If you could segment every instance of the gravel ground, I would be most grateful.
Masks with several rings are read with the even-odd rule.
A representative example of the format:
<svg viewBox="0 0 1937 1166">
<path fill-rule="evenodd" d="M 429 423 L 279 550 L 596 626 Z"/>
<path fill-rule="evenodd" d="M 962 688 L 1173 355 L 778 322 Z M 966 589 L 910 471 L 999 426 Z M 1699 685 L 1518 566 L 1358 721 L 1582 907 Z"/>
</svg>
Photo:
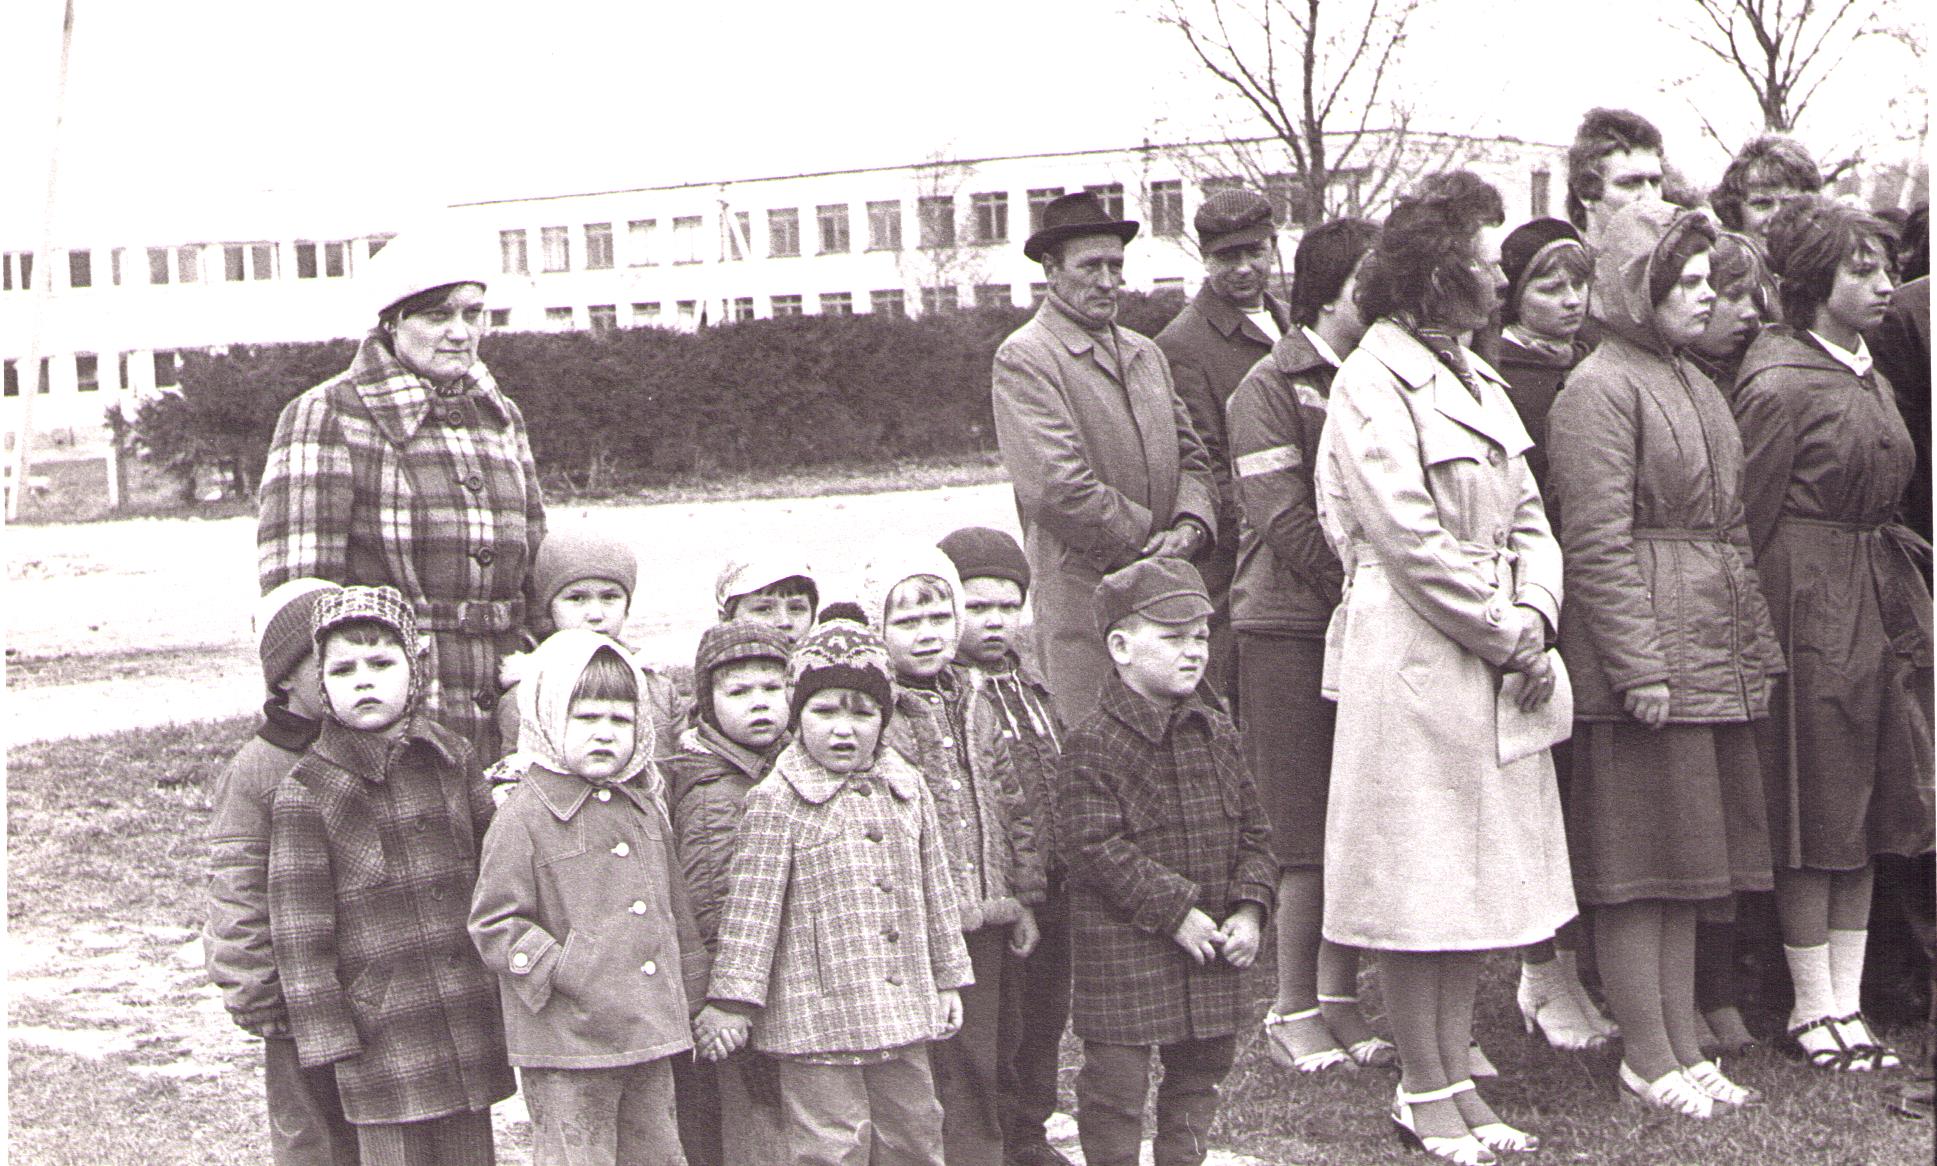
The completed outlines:
<svg viewBox="0 0 1937 1166">
<path fill-rule="evenodd" d="M 246 517 L 206 521 L 173 518 L 11 528 L 7 533 L 8 728 L 11 742 L 42 740 L 236 715 L 261 701 L 249 623 L 256 594 L 254 522 Z M 713 618 L 713 580 L 725 559 L 752 549 L 792 545 L 818 566 L 824 600 L 853 594 L 863 560 L 850 548 L 894 537 L 934 540 L 963 525 L 987 525 L 1017 531 L 1011 494 L 1006 483 L 903 492 L 790 499 L 556 508 L 554 518 L 586 518 L 625 535 L 640 555 L 641 579 L 625 638 L 652 664 L 688 663 L 699 633 Z"/>
</svg>

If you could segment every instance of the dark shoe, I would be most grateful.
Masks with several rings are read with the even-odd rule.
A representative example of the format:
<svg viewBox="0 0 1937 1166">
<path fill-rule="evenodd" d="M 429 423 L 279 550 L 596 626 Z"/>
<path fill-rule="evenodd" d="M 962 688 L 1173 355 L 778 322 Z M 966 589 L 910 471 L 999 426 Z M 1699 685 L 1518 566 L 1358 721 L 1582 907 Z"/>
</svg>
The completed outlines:
<svg viewBox="0 0 1937 1166">
<path fill-rule="evenodd" d="M 1037 1139 L 1032 1141 L 1012 1142 L 1005 1145 L 1005 1166 L 1074 1166 L 1073 1162 L 1039 1135 Z"/>
</svg>

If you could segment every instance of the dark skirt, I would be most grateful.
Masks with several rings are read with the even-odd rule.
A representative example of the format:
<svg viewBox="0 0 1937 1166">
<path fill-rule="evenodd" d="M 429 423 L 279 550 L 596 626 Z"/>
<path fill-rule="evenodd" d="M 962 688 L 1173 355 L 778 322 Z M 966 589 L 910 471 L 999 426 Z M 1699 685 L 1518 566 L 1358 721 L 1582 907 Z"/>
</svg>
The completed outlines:
<svg viewBox="0 0 1937 1166">
<path fill-rule="evenodd" d="M 1320 695 L 1325 653 L 1324 639 L 1238 633 L 1239 694 L 1244 714 L 1242 729 L 1243 750 L 1272 829 L 1273 855 L 1285 866 L 1322 867 L 1336 704 Z"/>
<path fill-rule="evenodd" d="M 1568 836 L 1577 899 L 1584 905 L 1605 906 L 1650 899 L 1697 901 L 1772 888 L 1771 858 L 1760 767 L 1753 728 L 1745 724 L 1703 725 L 1672 724 L 1656 730 L 1631 722 L 1578 722 L 1572 744 L 1572 775 L 1566 804 Z"/>
</svg>

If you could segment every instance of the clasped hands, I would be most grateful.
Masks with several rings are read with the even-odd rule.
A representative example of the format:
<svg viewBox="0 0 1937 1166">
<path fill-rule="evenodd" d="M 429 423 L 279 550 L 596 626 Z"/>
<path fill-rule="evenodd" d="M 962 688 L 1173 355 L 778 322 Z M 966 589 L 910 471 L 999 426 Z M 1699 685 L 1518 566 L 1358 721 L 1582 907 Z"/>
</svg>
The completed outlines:
<svg viewBox="0 0 1937 1166">
<path fill-rule="evenodd" d="M 1529 605 L 1520 604 L 1515 607 L 1522 612 L 1524 618 L 1514 649 L 1504 665 L 1507 670 L 1522 674 L 1527 681 L 1516 699 L 1521 712 L 1530 713 L 1544 705 L 1555 694 L 1557 675 L 1547 654 L 1545 616 Z"/>
<path fill-rule="evenodd" d="M 1241 969 L 1250 966 L 1258 954 L 1262 919 L 1261 910 L 1256 904 L 1246 902 L 1229 915 L 1221 927 L 1202 910 L 1193 906 L 1171 938 L 1200 966 L 1220 955 L 1231 966 Z"/>
<path fill-rule="evenodd" d="M 693 1023 L 694 1053 L 700 1059 L 711 1062 L 723 1060 L 746 1046 L 750 1031 L 750 1019 L 736 1011 L 710 1002 L 700 1012 Z M 952 989 L 938 991 L 943 1014 L 941 1027 L 936 1039 L 946 1040 L 959 1032 L 963 1022 L 963 1007 L 959 991 Z"/>
</svg>

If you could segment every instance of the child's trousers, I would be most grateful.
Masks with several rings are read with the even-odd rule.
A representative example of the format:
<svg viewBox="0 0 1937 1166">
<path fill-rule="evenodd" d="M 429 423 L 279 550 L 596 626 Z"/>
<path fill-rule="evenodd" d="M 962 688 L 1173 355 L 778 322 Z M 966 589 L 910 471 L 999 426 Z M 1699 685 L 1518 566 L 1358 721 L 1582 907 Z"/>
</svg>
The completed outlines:
<svg viewBox="0 0 1937 1166">
<path fill-rule="evenodd" d="M 1139 1160 L 1143 1110 L 1149 1082 L 1151 1046 L 1121 1045 L 1084 1041 L 1084 1061 L 1076 1082 L 1079 1139 L 1088 1166 L 1136 1166 Z M 1155 1166 L 1200 1166 L 1209 1151 L 1208 1134 L 1218 1108 L 1219 1087 L 1235 1061 L 1236 1036 L 1187 1040 L 1155 1046 L 1165 1068 L 1156 1103 L 1157 1130 L 1153 1148 Z"/>
<path fill-rule="evenodd" d="M 1006 1147 L 1011 1149 L 1046 1142 L 1045 1125 L 1057 1108 L 1060 1043 L 1071 1012 L 1072 973 L 1068 890 L 1061 874 L 1052 876 L 1045 902 L 1035 911 L 1041 938 L 1027 960 L 1008 955 L 1002 981 L 1002 1032 L 998 1043 L 1000 1096 Z"/>
<path fill-rule="evenodd" d="M 492 1125 L 489 1110 L 466 1112 L 418 1122 L 369 1124 L 356 1126 L 361 1166 L 448 1166 L 455 1163 L 479 1166 L 492 1166 L 495 1161 Z"/>
<path fill-rule="evenodd" d="M 1003 1133 L 999 1113 L 999 1095 L 1001 1018 L 1009 927 L 994 924 L 964 935 L 973 970 L 974 984 L 960 990 L 964 1023 L 952 1038 L 930 1044 L 930 1057 L 943 1116 L 944 1156 L 950 1166 L 1002 1166 L 1004 1155 Z"/>
<path fill-rule="evenodd" d="M 271 1152 L 274 1166 L 359 1166 L 357 1131 L 344 1117 L 333 1066 L 308 1069 L 302 1068 L 294 1039 L 268 1038 L 264 1042 L 264 1068 Z"/>
<path fill-rule="evenodd" d="M 520 1068 L 521 1085 L 532 1117 L 535 1166 L 686 1166 L 677 1127 L 670 1057 L 644 1063 L 610 1068 L 570 1069 Z"/>
<path fill-rule="evenodd" d="M 936 1097 L 926 1044 L 902 1048 L 884 1061 L 858 1066 L 812 1064 L 795 1059 L 777 1058 L 789 1149 L 794 1166 L 944 1166 L 941 1132 L 943 1113 Z"/>
</svg>

